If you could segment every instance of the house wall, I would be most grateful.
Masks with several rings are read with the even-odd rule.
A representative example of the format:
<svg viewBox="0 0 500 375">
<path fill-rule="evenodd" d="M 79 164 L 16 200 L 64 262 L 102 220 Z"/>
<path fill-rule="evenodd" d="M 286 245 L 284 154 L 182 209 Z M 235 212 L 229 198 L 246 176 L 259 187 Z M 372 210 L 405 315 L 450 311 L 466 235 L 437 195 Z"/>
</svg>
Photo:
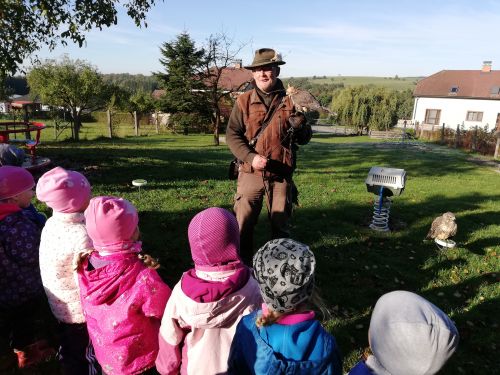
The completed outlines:
<svg viewBox="0 0 500 375">
<path fill-rule="evenodd" d="M 434 98 L 416 97 L 415 101 L 412 121 L 421 124 L 425 123 L 426 109 L 436 109 L 441 110 L 439 122 L 440 127 L 444 122 L 446 127 L 450 127 L 454 129 L 459 125 L 463 124 L 465 129 L 469 129 L 476 126 L 483 127 L 487 125 L 489 130 L 492 130 L 495 126 L 498 114 L 500 114 L 500 100 L 472 99 L 448 98 Z M 483 112 L 482 121 L 466 121 L 467 111 Z"/>
<path fill-rule="evenodd" d="M 10 109 L 10 104 L 7 102 L 0 102 L 0 113 L 8 113 Z"/>
</svg>

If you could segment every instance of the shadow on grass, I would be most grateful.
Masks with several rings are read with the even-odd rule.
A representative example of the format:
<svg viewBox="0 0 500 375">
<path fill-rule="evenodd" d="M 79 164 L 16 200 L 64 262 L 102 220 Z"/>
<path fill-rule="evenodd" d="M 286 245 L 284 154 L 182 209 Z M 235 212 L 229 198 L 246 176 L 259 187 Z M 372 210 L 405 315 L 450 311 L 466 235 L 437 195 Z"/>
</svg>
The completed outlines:
<svg viewBox="0 0 500 375">
<path fill-rule="evenodd" d="M 486 247 L 496 247 L 499 243 L 498 233 L 491 230 L 484 232 L 483 228 L 498 225 L 497 212 L 493 210 L 478 212 L 489 202 L 499 202 L 498 190 L 454 194 L 435 193 L 431 190 L 420 200 L 395 199 L 391 216 L 399 229 L 391 233 L 377 233 L 368 229 L 372 208 L 369 194 L 356 204 L 348 194 L 335 196 L 326 203 L 319 197 L 309 201 L 309 206 L 298 208 L 292 222 L 292 237 L 311 246 L 318 259 L 317 282 L 328 305 L 334 313 L 334 320 L 327 325 L 337 338 L 343 353 L 351 353 L 349 361 L 354 362 L 354 353 L 367 346 L 367 331 L 372 307 L 382 294 L 397 289 L 409 290 L 421 294 L 453 316 L 463 337 L 458 351 L 443 374 L 456 374 L 458 366 L 468 373 L 492 373 L 494 356 L 487 354 L 496 344 L 493 324 L 498 302 L 487 295 L 478 303 L 472 304 L 472 300 L 482 293 L 482 288 L 491 289 L 498 277 L 484 267 L 494 267 L 492 261 L 484 266 L 478 256 L 485 254 Z M 151 205 L 140 213 L 140 224 L 145 251 L 159 258 L 162 265 L 159 272 L 172 288 L 182 273 L 192 266 L 187 236 L 188 222 L 201 209 L 211 206 L 221 191 L 207 187 L 202 195 L 197 189 L 207 180 L 225 181 L 230 154 L 227 147 L 199 146 L 199 139 L 186 137 L 181 148 L 169 139 L 149 137 L 122 139 L 115 145 L 113 140 L 85 142 L 77 148 L 70 144 L 65 147 L 46 148 L 47 156 L 69 168 L 84 170 L 97 191 L 113 190 L 117 194 L 133 194 L 130 180 L 143 177 L 149 181 L 151 190 L 178 190 L 175 199 L 192 199 L 198 201 L 178 210 Z M 439 186 L 439 178 L 448 174 L 461 176 L 472 172 L 478 167 L 465 161 L 463 156 L 414 150 L 404 153 L 399 149 L 382 149 L 365 145 L 312 144 L 300 149 L 298 174 L 304 185 L 313 184 L 314 175 L 331 174 L 351 186 L 362 184 L 368 173 L 367 162 L 406 169 L 408 174 L 407 190 L 411 191 L 412 176 L 424 177 L 432 184 Z M 433 218 L 451 209 L 456 215 L 459 228 L 456 239 L 459 248 L 440 253 L 432 242 L 423 242 Z M 256 232 L 255 242 L 258 247 L 269 239 L 269 227 L 264 207 Z M 226 181 L 228 190 L 224 208 L 230 208 L 232 203 L 230 198 L 235 187 Z M 469 274 L 450 281 L 454 269 L 468 269 Z"/>
</svg>

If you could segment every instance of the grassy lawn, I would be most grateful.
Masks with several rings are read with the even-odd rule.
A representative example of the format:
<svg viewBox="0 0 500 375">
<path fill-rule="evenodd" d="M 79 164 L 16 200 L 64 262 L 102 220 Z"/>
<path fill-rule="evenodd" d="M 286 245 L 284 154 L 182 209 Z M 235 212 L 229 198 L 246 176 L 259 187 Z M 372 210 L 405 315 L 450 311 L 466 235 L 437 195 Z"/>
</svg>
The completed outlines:
<svg viewBox="0 0 500 375">
<path fill-rule="evenodd" d="M 418 80 L 419 80 L 423 77 L 399 77 L 398 79 L 394 79 L 394 77 L 385 77 L 363 76 L 331 76 L 326 78 L 320 77 L 314 79 L 311 77 L 307 77 L 311 83 L 321 84 L 330 83 L 342 83 L 346 86 L 372 85 L 385 87 L 397 90 L 414 89 Z"/>
<path fill-rule="evenodd" d="M 444 374 L 494 374 L 497 361 L 493 353 L 498 351 L 498 323 L 500 255 L 500 174 L 486 167 L 478 166 L 467 161 L 467 155 L 454 150 L 427 144 L 392 146 L 387 143 L 368 143 L 367 138 L 318 136 L 299 151 L 299 166 L 295 178 L 300 194 L 293 222 L 293 237 L 311 246 L 318 259 L 318 285 L 333 314 L 326 326 L 336 337 L 344 355 L 345 371 L 353 365 L 367 344 L 367 332 L 371 310 L 378 297 L 391 290 L 402 289 L 419 293 L 443 309 L 456 323 L 461 335 L 461 342 L 458 351 L 445 369 Z M 231 208 L 236 183 L 225 177 L 231 154 L 225 145 L 213 147 L 211 135 L 153 135 L 109 140 L 102 138 L 75 143 L 50 141 L 52 134 L 48 130 L 39 152 L 61 166 L 83 171 L 92 183 L 94 195 L 112 194 L 128 198 L 138 207 L 145 251 L 160 258 L 162 266 L 160 273 L 171 287 L 191 264 L 187 235 L 187 225 L 194 214 L 210 205 Z M 394 231 L 385 235 L 368 230 L 375 195 L 367 192 L 364 182 L 370 167 L 375 165 L 403 168 L 407 171 L 408 179 L 404 193 L 392 201 L 391 220 Z M 433 219 L 447 210 L 454 212 L 458 221 L 457 248 L 440 252 L 433 243 L 423 241 Z M 267 217 L 263 211 L 257 230 L 256 244 L 261 245 L 268 239 Z M 140 191 L 131 186 L 131 180 L 144 177 L 150 183 Z M 97 138 L 101 134 L 93 128 L 97 125 L 85 125 L 86 139 Z M 39 208 L 48 213 L 46 208 L 39 204 Z"/>
</svg>

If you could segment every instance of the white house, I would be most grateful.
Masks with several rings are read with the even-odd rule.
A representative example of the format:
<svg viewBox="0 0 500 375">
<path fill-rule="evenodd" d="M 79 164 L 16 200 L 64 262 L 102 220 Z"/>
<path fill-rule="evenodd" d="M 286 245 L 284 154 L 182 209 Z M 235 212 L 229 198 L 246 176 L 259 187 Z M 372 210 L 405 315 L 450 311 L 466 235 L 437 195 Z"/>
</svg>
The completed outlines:
<svg viewBox="0 0 500 375">
<path fill-rule="evenodd" d="M 477 126 L 482 127 L 488 126 L 489 130 L 500 127 L 500 71 L 491 70 L 491 61 L 485 61 L 482 70 L 444 70 L 419 81 L 414 91 L 414 107 L 412 121 L 416 123 L 423 124 L 425 128 L 437 128 L 443 125 L 454 129 L 459 125 L 467 129 Z"/>
</svg>

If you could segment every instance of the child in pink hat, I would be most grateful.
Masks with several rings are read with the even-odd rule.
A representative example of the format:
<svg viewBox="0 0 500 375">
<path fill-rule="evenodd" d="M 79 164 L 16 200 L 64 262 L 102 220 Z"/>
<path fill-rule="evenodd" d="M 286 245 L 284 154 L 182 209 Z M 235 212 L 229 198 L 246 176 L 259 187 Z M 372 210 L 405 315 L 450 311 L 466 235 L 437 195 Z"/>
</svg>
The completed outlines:
<svg viewBox="0 0 500 375">
<path fill-rule="evenodd" d="M 7 372 L 14 368 L 25 367 L 36 363 L 55 353 L 41 336 L 41 327 L 37 326 L 38 317 L 37 312 L 41 310 L 46 302 L 40 277 L 39 258 L 40 228 L 24 211 L 31 203 L 35 182 L 31 174 L 23 168 L 14 166 L 1 166 L 0 171 L 0 373 Z"/>
<path fill-rule="evenodd" d="M 92 247 L 92 243 L 86 232 L 84 213 L 91 197 L 91 187 L 86 177 L 77 172 L 56 167 L 42 175 L 37 184 L 36 191 L 37 198 L 53 210 L 53 215 L 47 221 L 42 231 L 40 245 L 40 270 L 43 285 L 53 314 L 58 321 L 60 344 L 61 363 L 64 373 L 79 375 L 96 373 L 98 366 L 88 334 L 81 303 L 76 269 L 74 268 L 75 259 L 82 253 L 88 252 Z"/>
<path fill-rule="evenodd" d="M 161 318 L 171 290 L 161 279 L 155 269 L 160 266 L 149 257 L 141 254 L 141 242 L 139 241 L 138 214 L 136 208 L 125 199 L 107 196 L 93 198 L 85 212 L 86 226 L 88 234 L 93 242 L 93 252 L 84 260 L 78 270 L 82 304 L 87 321 L 87 326 L 95 351 L 96 356 L 105 374 L 121 375 L 136 374 L 154 371 L 155 361 L 158 351 L 158 334 Z"/>
<path fill-rule="evenodd" d="M 258 285 L 249 268 L 244 265 L 239 255 L 240 241 L 238 224 L 234 215 L 224 209 L 213 207 L 205 210 L 194 216 L 188 228 L 188 234 L 192 257 L 195 267 L 184 273 L 181 279 L 174 288 L 165 310 L 160 328 L 159 343 L 160 349 L 156 362 L 157 370 L 162 374 L 226 374 L 228 356 L 235 329 L 242 316 L 248 314 L 259 307 L 262 301 Z"/>
</svg>

